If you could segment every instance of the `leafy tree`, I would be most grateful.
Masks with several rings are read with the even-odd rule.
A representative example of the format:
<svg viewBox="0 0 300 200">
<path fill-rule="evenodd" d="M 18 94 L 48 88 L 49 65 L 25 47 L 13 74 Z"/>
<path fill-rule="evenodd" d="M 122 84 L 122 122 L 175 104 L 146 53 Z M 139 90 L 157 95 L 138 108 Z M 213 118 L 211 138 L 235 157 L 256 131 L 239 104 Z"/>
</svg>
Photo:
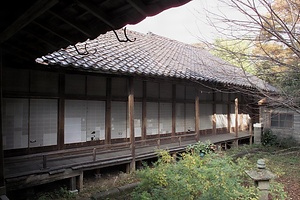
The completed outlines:
<svg viewBox="0 0 300 200">
<path fill-rule="evenodd" d="M 261 91 L 262 94 L 269 97 L 276 103 L 287 106 L 300 113 L 299 105 L 300 99 L 300 94 L 299 90 L 300 84 L 300 9 L 300 0 L 220 0 L 218 1 L 241 13 L 245 17 L 240 19 L 231 18 L 222 13 L 209 13 L 210 24 L 216 28 L 219 34 L 221 32 L 220 38 L 226 38 L 226 41 L 234 41 L 226 44 L 224 49 L 224 42 L 216 42 L 210 46 L 216 51 L 222 52 L 223 57 L 227 52 L 228 58 L 233 60 L 232 64 L 239 66 L 246 70 L 249 63 L 255 69 L 251 72 L 276 86 L 281 94 L 281 98 L 274 98 L 264 91 Z M 243 43 L 247 44 L 247 49 L 240 50 Z M 235 43 L 237 47 L 232 47 L 231 43 Z"/>
</svg>

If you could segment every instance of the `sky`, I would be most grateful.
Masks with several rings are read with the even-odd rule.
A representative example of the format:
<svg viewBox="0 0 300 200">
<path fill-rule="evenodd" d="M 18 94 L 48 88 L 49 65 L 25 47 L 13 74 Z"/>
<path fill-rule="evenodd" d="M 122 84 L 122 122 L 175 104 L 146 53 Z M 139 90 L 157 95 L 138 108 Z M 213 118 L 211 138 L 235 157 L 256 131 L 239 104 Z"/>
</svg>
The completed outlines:
<svg viewBox="0 0 300 200">
<path fill-rule="evenodd" d="M 221 6 L 218 2 L 218 0 L 194 0 L 184 5 L 173 8 L 168 9 L 152 17 L 148 17 L 139 23 L 135 25 L 127 25 L 127 29 L 143 33 L 151 32 L 155 34 L 163 36 L 189 44 L 199 43 L 202 40 L 211 42 L 215 39 L 216 35 L 216 31 L 208 24 L 207 17 L 207 11 L 217 13 L 223 12 L 221 13 L 233 14 L 232 10 L 227 7 Z"/>
</svg>

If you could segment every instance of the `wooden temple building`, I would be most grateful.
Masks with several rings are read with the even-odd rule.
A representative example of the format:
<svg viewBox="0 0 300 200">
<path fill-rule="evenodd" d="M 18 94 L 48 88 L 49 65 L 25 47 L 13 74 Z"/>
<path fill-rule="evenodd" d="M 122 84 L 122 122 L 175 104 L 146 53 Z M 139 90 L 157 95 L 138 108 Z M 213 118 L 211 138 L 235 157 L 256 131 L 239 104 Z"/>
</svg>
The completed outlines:
<svg viewBox="0 0 300 200">
<path fill-rule="evenodd" d="M 143 15 L 152 15 L 171 6 L 180 5 L 188 1 L 166 1 L 160 1 L 160 6 L 148 5 L 127 0 L 127 14 L 137 18 L 121 22 L 106 15 L 101 9 L 108 13 L 110 5 L 117 13 L 126 10 L 114 8 L 124 1 L 115 1 L 115 5 L 100 3 L 93 6 L 77 1 L 75 6 L 53 1 L 42 14 L 31 18 L 25 12 L 25 17 L 29 18 L 31 28 L 16 26 L 19 31 L 15 33 L 18 37 L 11 36 L 1 40 L 1 47 L 4 51 L 1 66 L 1 107 L 2 111 L 1 122 L 1 168 L 0 173 L 2 194 L 8 191 L 35 186 L 41 184 L 70 178 L 73 188 L 82 189 L 84 172 L 127 163 L 129 170 L 134 170 L 137 162 L 150 158 L 156 157 L 155 148 L 167 149 L 172 153 L 184 151 L 185 147 L 196 142 L 209 140 L 217 144 L 237 143 L 241 140 L 252 138 L 251 131 L 252 123 L 258 121 L 257 100 L 253 94 L 258 93 L 257 88 L 267 91 L 273 91 L 272 87 L 256 77 L 246 73 L 242 70 L 231 65 L 202 49 L 150 33 L 143 34 L 132 31 L 107 31 L 121 27 L 127 23 L 134 23 L 141 20 Z M 55 26 L 57 20 L 63 21 L 69 30 L 77 29 L 83 37 L 78 39 L 81 43 L 72 42 L 75 38 L 64 36 L 68 30 L 62 27 L 50 29 Z M 64 39 L 65 43 L 57 43 L 60 48 L 44 48 L 38 44 L 47 41 L 44 45 L 52 47 L 59 40 L 49 39 L 51 34 Z M 98 27 L 97 32 L 90 31 L 93 23 L 105 23 L 107 28 L 102 30 Z M 75 11 L 85 13 L 80 15 L 77 23 L 63 13 L 75 14 Z M 110 19 L 120 23 L 116 25 L 109 23 Z M 40 34 L 32 44 L 30 39 Z M 32 10 L 45 6 L 37 4 Z M 25 46 L 22 50 L 22 37 Z M 134 15 L 136 11 L 142 16 Z M 14 52 L 22 52 L 16 56 Z M 101 35 L 95 37 L 96 32 Z"/>
</svg>

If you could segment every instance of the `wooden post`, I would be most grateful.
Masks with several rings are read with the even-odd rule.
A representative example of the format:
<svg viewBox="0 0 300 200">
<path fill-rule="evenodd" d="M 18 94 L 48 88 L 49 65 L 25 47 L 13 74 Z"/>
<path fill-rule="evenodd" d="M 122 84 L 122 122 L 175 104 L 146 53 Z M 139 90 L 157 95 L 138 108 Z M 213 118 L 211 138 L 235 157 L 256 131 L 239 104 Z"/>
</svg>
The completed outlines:
<svg viewBox="0 0 300 200">
<path fill-rule="evenodd" d="M 3 141 L 2 124 L 2 85 L 3 87 L 2 80 L 2 60 L 2 50 L 0 47 L 0 196 L 6 194 L 5 182 L 4 173 L 4 156 Z"/>
<path fill-rule="evenodd" d="M 93 162 L 97 161 L 96 160 L 96 148 L 93 148 L 93 152 L 92 156 L 93 158 Z"/>
<path fill-rule="evenodd" d="M 147 125 L 146 110 L 146 98 L 147 90 L 146 83 L 147 82 L 143 81 L 143 92 L 142 107 L 142 132 L 141 139 L 144 141 L 146 138 L 146 129 L 147 131 L 146 127 Z"/>
<path fill-rule="evenodd" d="M 130 171 L 135 171 L 135 141 L 134 124 L 134 81 L 132 77 L 130 78 L 129 79 L 129 88 L 128 93 L 129 91 L 128 98 L 128 112 L 129 126 L 130 136 L 131 148 L 132 160 L 130 164 Z"/>
<path fill-rule="evenodd" d="M 80 193 L 83 189 L 83 170 L 81 173 L 77 178 L 77 188 Z"/>
<path fill-rule="evenodd" d="M 230 98 L 231 100 L 230 93 L 228 93 L 227 106 L 227 132 L 230 133 L 231 133 L 231 115 L 230 117 L 231 111 L 231 102 Z"/>
<path fill-rule="evenodd" d="M 235 101 L 235 136 L 238 137 L 238 130 L 239 132 L 238 127 L 239 126 L 238 119 L 238 98 L 236 98 Z"/>
<path fill-rule="evenodd" d="M 172 86 L 172 131 L 171 135 L 172 141 L 173 143 L 174 139 L 176 131 L 176 86 L 174 83 Z"/>
<path fill-rule="evenodd" d="M 65 123 L 64 119 L 65 109 L 65 75 L 63 74 L 59 74 L 59 99 L 58 118 L 59 116 L 58 123 L 58 135 L 57 140 L 58 148 L 59 150 L 64 149 L 64 127 Z"/>
<path fill-rule="evenodd" d="M 212 119 L 213 125 L 212 130 L 213 134 L 216 134 L 217 130 L 216 132 L 216 94 L 214 90 L 213 95 L 213 114 Z"/>
<path fill-rule="evenodd" d="M 70 179 L 70 189 L 71 191 L 75 191 L 76 189 L 76 176 L 72 177 Z"/>
<path fill-rule="evenodd" d="M 106 85 L 106 104 L 105 121 L 105 144 L 111 144 L 111 78 L 107 78 Z"/>
<path fill-rule="evenodd" d="M 195 127 L 196 137 L 196 141 L 199 141 L 200 135 L 200 116 L 198 115 L 200 115 L 199 111 L 200 113 L 199 96 L 199 92 L 200 91 L 196 90 L 195 106 Z"/>
<path fill-rule="evenodd" d="M 253 131 L 252 124 L 253 126 L 252 121 L 250 118 L 249 128 L 250 136 L 250 141 L 249 142 L 251 146 L 253 143 Z"/>
</svg>

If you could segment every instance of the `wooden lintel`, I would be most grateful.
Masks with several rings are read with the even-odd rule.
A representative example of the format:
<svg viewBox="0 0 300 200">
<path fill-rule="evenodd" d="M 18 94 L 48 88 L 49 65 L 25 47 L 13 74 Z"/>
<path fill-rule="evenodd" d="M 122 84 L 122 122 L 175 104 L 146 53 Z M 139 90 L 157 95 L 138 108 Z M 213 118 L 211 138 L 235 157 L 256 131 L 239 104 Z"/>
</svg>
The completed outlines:
<svg viewBox="0 0 300 200">
<path fill-rule="evenodd" d="M 105 13 L 97 8 L 98 7 L 89 1 L 76 0 L 76 3 L 81 7 L 85 9 L 96 17 L 103 22 L 112 28 L 115 29 L 115 27 L 112 23 L 107 20 L 108 18 L 109 20 L 109 18 L 106 13 Z"/>
<path fill-rule="evenodd" d="M 143 5 L 142 1 L 132 0 L 127 0 L 128 3 L 134 8 L 142 15 L 145 17 L 146 17 L 148 16 L 146 12 L 145 13 L 146 8 L 144 4 Z"/>
<path fill-rule="evenodd" d="M 8 27 L 0 34 L 0 44 L 1 44 L 7 40 L 15 34 L 20 30 L 26 26 L 35 19 L 37 18 L 56 4 L 58 3 L 58 0 L 50 0 L 46 1 L 42 0 L 39 0 L 33 5 L 22 15 L 14 22 Z"/>
<path fill-rule="evenodd" d="M 55 17 L 61 20 L 67 24 L 71 26 L 77 30 L 82 33 L 89 38 L 93 38 L 92 37 L 87 30 L 89 30 L 89 29 L 81 24 L 78 23 L 74 20 L 68 19 L 70 18 L 64 15 L 60 14 L 59 14 L 55 12 L 48 10 L 47 12 L 54 16 Z"/>
</svg>

